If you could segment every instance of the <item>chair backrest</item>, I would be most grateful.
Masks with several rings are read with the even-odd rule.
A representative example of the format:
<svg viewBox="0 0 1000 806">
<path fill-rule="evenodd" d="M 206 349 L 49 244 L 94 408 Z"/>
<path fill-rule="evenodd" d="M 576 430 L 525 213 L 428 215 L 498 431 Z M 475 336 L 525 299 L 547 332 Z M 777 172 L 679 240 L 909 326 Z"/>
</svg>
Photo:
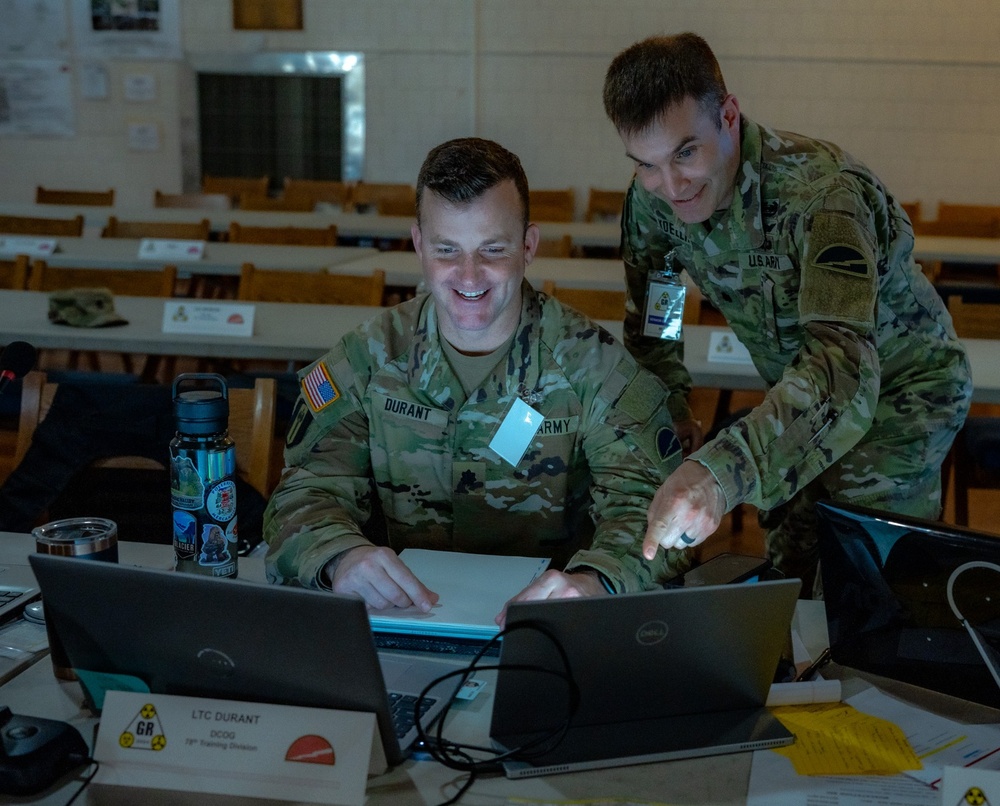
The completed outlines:
<svg viewBox="0 0 1000 806">
<path fill-rule="evenodd" d="M 953 204 L 942 202 L 938 205 L 937 220 L 943 222 L 987 222 L 1000 221 L 1000 206 L 992 205 Z"/>
<path fill-rule="evenodd" d="M 1000 305 L 988 303 L 966 303 L 960 295 L 948 296 L 947 306 L 952 318 L 957 335 L 961 338 L 984 339 L 1000 339 Z"/>
<path fill-rule="evenodd" d="M 48 236 L 58 236 L 79 237 L 83 235 L 84 218 L 81 214 L 71 219 L 64 219 L 0 215 L 0 233 Z"/>
<path fill-rule="evenodd" d="M 202 180 L 202 193 L 219 194 L 225 194 L 235 200 L 243 193 L 254 193 L 266 195 L 269 187 L 270 177 L 266 175 L 259 177 L 235 177 L 203 175 Z"/>
<path fill-rule="evenodd" d="M 38 259 L 32 263 L 28 286 L 31 291 L 52 291 L 83 287 L 106 287 L 114 294 L 130 296 L 173 297 L 177 279 L 177 267 L 169 264 L 158 270 L 125 270 L 51 267 L 44 260 Z"/>
<path fill-rule="evenodd" d="M 232 209 L 232 199 L 228 193 L 188 193 L 170 194 L 156 190 L 154 194 L 154 207 L 161 208 L 177 208 L 200 209 L 227 210 Z"/>
<path fill-rule="evenodd" d="M 0 287 L 15 290 L 23 290 L 27 288 L 27 281 L 30 259 L 27 255 L 16 255 L 13 260 L 0 259 Z"/>
<path fill-rule="evenodd" d="M 275 380 L 271 378 L 256 379 L 254 389 L 229 388 L 230 404 L 229 433 L 235 443 L 238 473 L 266 499 L 273 488 L 272 467 L 276 445 L 273 434 L 277 393 Z M 47 415 L 58 387 L 58 383 L 47 383 L 45 372 L 31 371 L 23 380 L 20 412 L 14 466 L 19 465 L 30 446 L 33 435 L 38 425 Z M 96 463 L 100 466 L 154 467 L 159 465 L 144 457 L 116 457 Z"/>
<path fill-rule="evenodd" d="M 318 202 L 324 202 L 339 205 L 346 210 L 350 208 L 351 194 L 353 183 L 331 180 L 297 179 L 290 177 L 285 177 L 284 182 L 285 197 L 308 197 L 314 205 Z"/>
<path fill-rule="evenodd" d="M 265 194 L 250 192 L 239 194 L 238 208 L 244 210 L 298 212 L 310 212 L 315 208 L 315 203 L 311 197 L 300 195 L 277 197 L 271 197 Z"/>
<path fill-rule="evenodd" d="M 111 238 L 154 238 L 180 240 L 208 240 L 210 233 L 210 219 L 203 219 L 199 222 L 156 222 L 122 221 L 112 215 L 102 233 L 102 237 Z"/>
<path fill-rule="evenodd" d="M 544 292 L 595 320 L 620 320 L 624 317 L 626 292 L 595 289 L 558 288 L 552 280 L 546 280 L 543 285 Z"/>
<path fill-rule="evenodd" d="M 1000 219 L 985 220 L 981 221 L 967 220 L 946 221 L 938 219 L 929 221 L 912 221 L 915 235 L 985 238 L 1000 238 Z"/>
<path fill-rule="evenodd" d="M 337 242 L 337 227 L 334 225 L 324 228 L 296 227 L 244 226 L 236 222 L 231 222 L 229 229 L 228 240 L 235 243 L 252 243 L 259 244 L 317 246 L 335 246 Z"/>
<path fill-rule="evenodd" d="M 411 196 L 387 196 L 378 199 L 376 203 L 376 210 L 379 215 L 387 216 L 416 217 L 416 201 L 415 194 Z"/>
<path fill-rule="evenodd" d="M 247 301 L 259 301 L 382 306 L 385 289 L 385 271 L 380 269 L 374 270 L 371 275 L 356 275 L 334 274 L 326 271 L 310 272 L 257 269 L 252 263 L 242 265 L 239 289 L 237 299 Z"/>
<path fill-rule="evenodd" d="M 589 222 L 603 220 L 617 221 L 620 219 L 627 191 L 621 190 L 604 190 L 591 187 L 589 191 L 587 207 L 585 213 L 585 220 Z"/>
<path fill-rule="evenodd" d="M 532 221 L 564 222 L 574 221 L 575 216 L 575 191 L 571 188 L 564 190 L 529 190 L 530 217 Z"/>
<path fill-rule="evenodd" d="M 415 196 L 416 192 L 413 186 L 403 183 L 381 183 L 359 182 L 352 187 L 351 196 L 351 206 L 355 209 L 361 211 L 377 207 L 380 199 L 390 199 L 413 200 L 415 206 Z"/>
<path fill-rule="evenodd" d="M 37 185 L 35 203 L 99 206 L 112 206 L 114 202 L 115 190 L 111 189 L 104 191 L 87 191 L 52 189 L 47 189 Z"/>
<path fill-rule="evenodd" d="M 922 220 L 921 201 L 916 201 L 914 202 L 901 202 L 900 204 L 906 213 L 912 224 Z"/>
<path fill-rule="evenodd" d="M 552 239 L 540 239 L 535 254 L 536 257 L 559 257 L 568 258 L 572 256 L 573 250 L 572 237 L 567 234 L 560 238 Z"/>
</svg>

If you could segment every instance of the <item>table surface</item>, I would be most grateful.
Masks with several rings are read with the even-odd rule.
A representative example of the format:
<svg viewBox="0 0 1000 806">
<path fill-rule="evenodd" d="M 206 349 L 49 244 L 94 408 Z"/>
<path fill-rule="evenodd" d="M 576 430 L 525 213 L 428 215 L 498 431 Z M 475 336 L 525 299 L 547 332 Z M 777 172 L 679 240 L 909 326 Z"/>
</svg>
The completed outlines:
<svg viewBox="0 0 1000 806">
<path fill-rule="evenodd" d="M 384 309 L 366 306 L 345 306 L 255 302 L 254 335 L 247 337 L 174 334 L 162 333 L 163 298 L 115 296 L 115 310 L 130 322 L 126 326 L 105 328 L 73 328 L 48 322 L 48 293 L 42 292 L 0 290 L 0 345 L 19 339 L 47 349 L 76 349 L 217 358 L 272 360 L 309 362 L 321 356 L 345 334 Z M 763 382 L 751 364 L 708 361 L 710 337 L 713 332 L 730 332 L 726 327 L 685 325 L 685 362 L 695 386 L 720 389 L 763 390 Z M 985 403 L 1000 403 L 1000 362 L 996 361 L 1000 340 L 964 340 L 971 361 L 974 384 L 973 401 Z M 622 321 L 608 320 L 599 323 L 617 338 L 622 338 Z M 191 301 L 195 304 L 216 304 L 209 302 Z"/>
<path fill-rule="evenodd" d="M 139 257 L 141 239 L 98 238 L 85 236 L 80 238 L 56 237 L 56 250 L 45 262 L 56 267 L 105 268 L 135 270 L 157 270 L 167 263 L 176 265 L 180 274 L 239 275 L 243 263 L 250 262 L 259 268 L 310 271 L 331 267 L 379 254 L 374 247 L 326 246 L 299 246 L 210 242 L 205 243 L 202 258 L 191 261 L 159 258 L 151 259 Z"/>
<path fill-rule="evenodd" d="M 245 226 L 278 226 L 325 227 L 336 224 L 339 237 L 403 239 L 409 238 L 414 219 L 407 216 L 382 216 L 372 213 L 345 212 L 335 206 L 321 205 L 313 212 L 222 210 L 112 206 L 108 207 L 19 203 L 0 203 L 0 214 L 9 215 L 69 219 L 82 214 L 87 229 L 94 232 L 106 225 L 109 217 L 114 216 L 123 221 L 195 222 L 208 218 L 214 232 L 228 232 L 230 222 L 235 221 Z M 591 222 L 574 221 L 570 222 L 539 222 L 542 238 L 557 239 L 568 233 L 576 246 L 618 247 L 621 238 L 619 222 L 611 221 Z"/>
<path fill-rule="evenodd" d="M 551 801 L 628 798 L 638 801 L 732 805 L 745 803 L 752 753 L 734 754 L 512 781 L 502 777 L 481 777 L 460 802 L 469 806 L 500 806 L 515 797 Z M 65 721 L 75 726 L 89 743 L 94 739 L 97 721 L 85 707 L 79 685 L 54 678 L 48 659 L 44 657 L 0 688 L 0 700 L 17 713 Z M 370 806 L 385 804 L 434 804 L 448 798 L 465 777 L 434 762 L 409 760 L 391 770 L 368 781 L 366 803 Z M 828 669 L 843 681 L 845 697 L 874 684 L 961 722 L 995 722 L 995 711 L 880 678 L 870 679 L 833 664 Z M 475 700 L 454 706 L 444 735 L 459 742 L 485 742 L 492 705 L 493 686 L 487 685 Z M 119 546 L 120 563 L 166 568 L 173 567 L 171 546 L 122 542 Z M 91 785 L 79 802 L 91 804 L 133 804 L 140 796 L 136 791 L 124 788 Z M 33 539 L 26 534 L 0 533 L 0 563 L 22 563 L 33 547 Z M 149 806 L 161 804 L 204 804 L 204 794 L 143 790 L 140 800 Z M 64 804 L 79 786 L 79 779 L 70 776 L 44 795 L 17 801 L 42 804 Z M 240 575 L 242 579 L 264 583 L 263 562 L 260 558 L 240 558 Z M 801 602 L 796 624 L 803 628 L 809 623 L 826 623 L 814 615 L 823 609 L 820 602 Z M 246 798 L 213 798 L 213 802 L 258 805 L 262 800 Z"/>
</svg>

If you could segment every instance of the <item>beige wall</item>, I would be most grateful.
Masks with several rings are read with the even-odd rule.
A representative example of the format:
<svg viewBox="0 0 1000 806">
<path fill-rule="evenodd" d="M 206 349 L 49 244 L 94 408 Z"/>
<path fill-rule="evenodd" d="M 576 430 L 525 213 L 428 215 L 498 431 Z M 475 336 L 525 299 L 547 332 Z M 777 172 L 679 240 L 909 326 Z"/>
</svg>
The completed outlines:
<svg viewBox="0 0 1000 806">
<path fill-rule="evenodd" d="M 921 200 L 932 215 L 938 200 L 1000 204 L 1000 51 L 1000 17 L 992 0 L 837 0 L 823 4 L 806 0 L 433 0 L 304 0 L 304 32 L 233 32 L 229 0 L 181 0 L 183 47 L 187 54 L 266 51 L 349 50 L 366 54 L 367 180 L 412 182 L 425 151 L 445 138 L 474 134 L 495 138 L 521 155 L 533 187 L 577 187 L 582 201 L 588 186 L 624 186 L 631 168 L 600 104 L 601 81 L 608 62 L 619 49 L 650 33 L 695 30 L 709 39 L 745 112 L 759 121 L 837 142 L 868 162 L 902 200 Z M 83 188 L 116 188 L 123 203 L 150 204 L 154 188 L 177 192 L 184 185 L 181 139 L 197 136 L 192 74 L 183 62 L 107 62 L 112 88 L 108 100 L 82 100 L 77 76 L 82 62 L 73 60 L 77 136 L 70 138 L 0 138 L 0 201 L 30 201 L 36 184 Z M 130 119 L 160 124 L 162 149 L 152 154 L 127 150 L 125 132 Z M 131 73 L 153 73 L 159 87 L 155 103 L 127 103 L 123 98 L 123 80 Z"/>
</svg>

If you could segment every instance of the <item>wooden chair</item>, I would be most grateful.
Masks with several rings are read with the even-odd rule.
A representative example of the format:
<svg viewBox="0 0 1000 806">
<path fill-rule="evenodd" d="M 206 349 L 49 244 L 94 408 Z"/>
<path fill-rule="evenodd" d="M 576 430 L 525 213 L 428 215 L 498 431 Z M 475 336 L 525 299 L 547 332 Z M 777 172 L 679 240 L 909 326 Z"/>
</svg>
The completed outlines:
<svg viewBox="0 0 1000 806">
<path fill-rule="evenodd" d="M 620 320 L 624 317 L 626 295 L 625 291 L 615 291 L 592 289 L 558 288 L 553 281 L 547 279 L 543 284 L 543 292 L 595 320 Z"/>
<path fill-rule="evenodd" d="M 963 429 L 956 437 L 946 467 L 954 467 L 954 488 L 955 522 L 960 525 L 969 525 L 969 489 L 1000 489 L 1000 417 L 976 414 L 977 405 L 973 405 L 973 410 L 967 418 Z M 948 297 L 947 304 L 958 336 L 963 339 L 1000 339 L 1000 305 L 985 303 L 967 303 L 958 295 Z"/>
<path fill-rule="evenodd" d="M 915 225 L 917 222 L 922 220 L 921 204 L 918 200 L 914 202 L 901 202 L 900 204 L 906 213 L 911 223 Z"/>
<path fill-rule="evenodd" d="M 385 216 L 416 217 L 416 201 L 415 194 L 411 196 L 390 196 L 379 198 L 376 203 L 376 210 L 379 215 Z"/>
<path fill-rule="evenodd" d="M 43 259 L 36 259 L 31 266 L 28 289 L 36 291 L 51 291 L 82 287 L 106 287 L 114 294 L 134 296 L 171 297 L 174 292 L 177 274 L 176 266 L 168 265 L 159 270 L 124 270 L 51 267 Z"/>
<path fill-rule="evenodd" d="M 341 206 L 345 210 L 350 209 L 351 199 L 352 183 L 332 180 L 297 179 L 286 176 L 284 180 L 284 191 L 286 197 L 306 197 L 312 200 L 313 206 L 318 202 L 324 202 Z"/>
<path fill-rule="evenodd" d="M 353 186 L 351 193 L 351 207 L 360 212 L 364 212 L 372 208 L 377 208 L 379 201 L 383 199 L 399 199 L 404 200 L 413 199 L 415 205 L 415 187 L 404 183 L 381 183 L 359 182 Z"/>
<path fill-rule="evenodd" d="M 177 267 L 169 264 L 158 270 L 125 270 L 51 267 L 43 260 L 39 259 L 32 262 L 27 289 L 35 291 L 52 291 L 76 288 L 95 287 L 108 288 L 113 295 L 163 297 L 173 296 L 177 280 Z M 91 371 L 101 371 L 99 354 L 89 350 L 84 354 Z M 160 363 L 160 356 L 150 356 L 143 371 L 144 376 L 154 375 Z M 127 373 L 136 370 L 131 354 L 121 352 L 120 359 Z M 69 366 L 78 369 L 83 361 L 80 351 L 70 351 Z"/>
<path fill-rule="evenodd" d="M 36 193 L 35 202 L 39 204 L 53 204 L 99 206 L 112 206 L 114 202 L 115 190 L 111 189 L 104 191 L 86 191 L 47 189 L 36 185 Z"/>
<path fill-rule="evenodd" d="M 253 389 L 230 388 L 228 392 L 230 404 L 229 433 L 235 443 L 237 472 L 267 500 L 274 485 L 272 467 L 277 444 L 273 436 L 277 395 L 276 382 L 273 378 L 258 378 Z M 36 427 L 47 415 L 58 387 L 58 383 L 47 383 L 45 372 L 33 371 L 24 377 L 14 464 L 19 465 L 30 446 Z M 117 457 L 96 462 L 95 467 L 163 468 L 160 464 L 145 457 Z"/>
<path fill-rule="evenodd" d="M 156 190 L 154 194 L 154 208 L 175 208 L 221 210 L 228 210 L 233 208 L 232 199 L 227 193 L 188 193 L 170 194 Z"/>
<path fill-rule="evenodd" d="M 0 259 L 0 287 L 13 290 L 23 290 L 27 288 L 27 278 L 31 259 L 26 255 L 16 255 L 13 260 Z"/>
<path fill-rule="evenodd" d="M 1000 218 L 996 219 L 976 220 L 947 220 L 917 221 L 913 222 L 915 235 L 962 237 L 979 238 L 1000 238 Z"/>
<path fill-rule="evenodd" d="M 228 241 L 237 243 L 313 246 L 335 246 L 337 242 L 337 228 L 334 224 L 325 228 L 294 227 L 244 226 L 236 222 L 231 222 L 228 234 Z"/>
<path fill-rule="evenodd" d="M 610 221 L 619 221 L 620 219 L 627 191 L 621 190 L 604 190 L 591 187 L 589 191 L 587 208 L 585 212 L 585 220 L 588 222 L 605 220 Z"/>
<path fill-rule="evenodd" d="M 245 301 L 259 301 L 381 306 L 385 290 L 385 272 L 378 268 L 369 275 L 356 275 L 334 274 L 326 271 L 310 272 L 257 269 L 251 262 L 242 266 L 239 289 L 237 299 Z"/>
<path fill-rule="evenodd" d="M 259 177 L 234 177 L 203 175 L 201 193 L 216 194 L 225 194 L 233 200 L 237 200 L 241 194 L 246 193 L 267 194 L 270 181 L 270 177 L 266 175 Z"/>
<path fill-rule="evenodd" d="M 568 234 L 556 239 L 540 239 L 535 254 L 536 257 L 554 257 L 567 258 L 572 257 L 573 253 L 572 237 Z"/>
<path fill-rule="evenodd" d="M 1000 206 L 992 205 L 980 205 L 954 204 L 942 202 L 938 205 L 937 220 L 941 222 L 1000 222 Z"/>
<path fill-rule="evenodd" d="M 0 233 L 23 235 L 80 237 L 83 233 L 84 219 L 83 215 L 78 215 L 71 219 L 65 219 L 0 215 Z"/>
<path fill-rule="evenodd" d="M 210 234 L 210 219 L 203 219 L 199 222 L 154 222 L 122 221 L 112 215 L 102 231 L 102 237 L 109 238 L 130 238 L 134 239 L 151 238 L 178 240 L 189 240 L 208 241 Z"/>
<path fill-rule="evenodd" d="M 239 194 L 238 208 L 243 210 L 298 212 L 311 212 L 314 208 L 315 204 L 311 197 L 299 195 L 295 196 L 271 197 L 266 194 L 248 192 Z"/>
<path fill-rule="evenodd" d="M 575 217 L 575 191 L 571 188 L 564 190 L 529 190 L 530 220 L 538 222 L 566 222 L 573 221 Z"/>
</svg>

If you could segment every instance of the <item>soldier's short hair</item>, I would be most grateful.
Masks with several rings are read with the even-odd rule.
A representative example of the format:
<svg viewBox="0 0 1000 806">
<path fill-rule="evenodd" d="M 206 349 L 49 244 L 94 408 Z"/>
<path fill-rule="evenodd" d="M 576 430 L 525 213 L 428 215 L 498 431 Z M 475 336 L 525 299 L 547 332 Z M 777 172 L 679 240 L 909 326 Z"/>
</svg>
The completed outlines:
<svg viewBox="0 0 1000 806">
<path fill-rule="evenodd" d="M 620 133 L 632 135 L 643 132 L 660 118 L 667 109 L 692 96 L 705 112 L 715 117 L 728 93 L 718 61 L 706 41 L 698 35 L 691 32 L 668 36 L 654 36 L 635 43 L 615 57 L 607 70 L 603 92 L 604 110 Z"/>
<path fill-rule="evenodd" d="M 416 193 L 417 221 L 421 221 L 421 204 L 424 190 L 430 190 L 451 203 L 464 203 L 479 197 L 488 190 L 506 180 L 513 180 L 521 200 L 525 231 L 529 221 L 529 203 L 528 182 L 519 158 L 514 154 L 493 141 L 481 138 L 461 138 L 451 140 L 435 147 L 429 152 L 418 174 Z"/>
</svg>

